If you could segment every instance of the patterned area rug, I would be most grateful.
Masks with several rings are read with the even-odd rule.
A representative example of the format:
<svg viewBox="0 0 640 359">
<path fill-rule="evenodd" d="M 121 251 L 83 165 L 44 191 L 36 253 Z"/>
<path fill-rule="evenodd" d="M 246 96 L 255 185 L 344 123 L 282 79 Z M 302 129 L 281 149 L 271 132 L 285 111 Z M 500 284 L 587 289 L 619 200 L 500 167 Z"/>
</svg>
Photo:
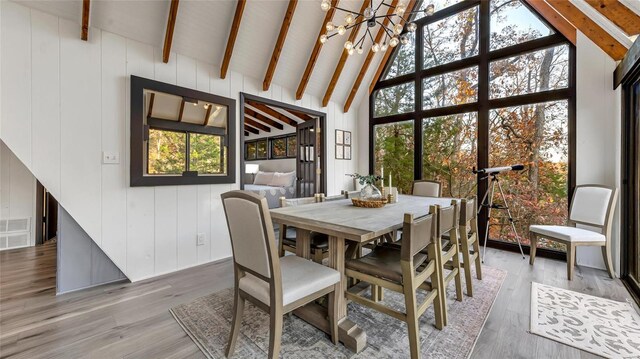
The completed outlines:
<svg viewBox="0 0 640 359">
<path fill-rule="evenodd" d="M 640 316 L 630 304 L 597 297 L 533 282 L 531 296 L 531 333 L 545 337 L 594 354 L 609 358 L 640 358 Z"/>
<path fill-rule="evenodd" d="M 295 316 L 285 316 L 280 356 L 286 358 L 410 358 L 406 324 L 391 317 L 351 302 L 348 307 L 348 317 L 367 332 L 367 345 L 361 353 L 355 354 L 342 345 L 334 346 L 324 333 Z M 483 280 L 479 281 L 474 278 L 474 298 L 465 295 L 462 302 L 455 301 L 454 282 L 450 283 L 448 294 L 449 324 L 442 331 L 435 329 L 435 319 L 432 305 L 422 316 L 420 322 L 421 350 L 425 358 L 468 358 L 481 331 L 506 275 L 505 271 L 489 267 L 483 267 Z M 178 322 L 208 358 L 223 358 L 230 330 L 233 310 L 233 298 L 232 289 L 225 290 L 197 299 L 193 302 L 174 307 L 170 311 Z M 233 358 L 265 358 L 268 352 L 269 318 L 267 314 L 247 302 L 243 318 L 243 322 Z M 404 300 L 402 295 L 385 289 L 384 303 L 395 308 L 404 309 Z"/>
</svg>

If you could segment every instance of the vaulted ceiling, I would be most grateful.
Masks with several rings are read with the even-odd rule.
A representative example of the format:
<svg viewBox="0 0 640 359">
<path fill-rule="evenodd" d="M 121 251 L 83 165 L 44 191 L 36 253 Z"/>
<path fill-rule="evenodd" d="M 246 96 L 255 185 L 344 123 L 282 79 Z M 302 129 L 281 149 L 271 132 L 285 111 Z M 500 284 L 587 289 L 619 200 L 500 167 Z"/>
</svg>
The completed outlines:
<svg viewBox="0 0 640 359">
<path fill-rule="evenodd" d="M 90 27 L 95 27 L 139 41 L 163 48 L 165 61 L 177 52 L 221 67 L 221 77 L 225 76 L 228 69 L 262 80 L 264 90 L 274 83 L 296 92 L 298 98 L 306 93 L 321 98 L 324 106 L 331 100 L 343 105 L 346 112 L 351 107 L 357 93 L 365 93 L 372 88 L 371 83 L 378 77 L 391 52 L 374 54 L 366 49 L 363 55 L 347 56 L 341 41 L 329 41 L 321 46 L 317 40 L 325 24 L 334 14 L 321 11 L 318 0 L 237 0 L 196 1 L 186 0 L 130 1 L 74 0 L 42 1 L 28 0 L 16 2 L 77 22 L 81 25 L 79 36 L 85 39 Z M 575 30 L 580 30 L 613 58 L 620 61 L 640 31 L 640 0 L 524 0 L 575 43 Z M 342 7 L 357 12 L 363 5 L 363 0 L 331 0 Z M 416 1 L 412 0 L 407 2 L 409 9 Z M 399 0 L 386 0 L 390 3 Z"/>
</svg>

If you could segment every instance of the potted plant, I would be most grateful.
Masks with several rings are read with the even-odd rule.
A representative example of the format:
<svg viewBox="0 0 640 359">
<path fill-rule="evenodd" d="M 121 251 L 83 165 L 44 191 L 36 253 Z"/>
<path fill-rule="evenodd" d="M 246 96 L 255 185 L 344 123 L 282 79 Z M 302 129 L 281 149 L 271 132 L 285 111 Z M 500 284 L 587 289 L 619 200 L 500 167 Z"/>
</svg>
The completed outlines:
<svg viewBox="0 0 640 359">
<path fill-rule="evenodd" d="M 376 182 L 382 179 L 382 177 L 377 175 L 361 175 L 357 173 L 347 175 L 351 177 L 356 179 L 362 187 L 360 191 L 360 198 L 365 200 L 372 199 L 379 199 L 383 197 L 380 191 L 375 185 Z"/>
</svg>

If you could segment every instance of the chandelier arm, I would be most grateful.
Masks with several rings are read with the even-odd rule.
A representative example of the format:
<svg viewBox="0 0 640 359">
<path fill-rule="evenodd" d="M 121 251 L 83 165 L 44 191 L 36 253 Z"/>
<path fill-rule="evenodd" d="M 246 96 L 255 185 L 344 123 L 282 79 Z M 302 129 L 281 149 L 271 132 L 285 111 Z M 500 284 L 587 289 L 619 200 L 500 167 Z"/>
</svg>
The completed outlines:
<svg viewBox="0 0 640 359">
<path fill-rule="evenodd" d="M 395 26 L 396 25 L 394 21 L 392 20 L 391 16 L 386 16 L 389 21 L 390 22 L 392 26 Z"/>
<path fill-rule="evenodd" d="M 369 36 L 372 42 L 372 44 L 375 44 L 375 40 L 374 40 L 369 28 L 367 28 L 367 33 Z"/>
<path fill-rule="evenodd" d="M 359 45 L 361 48 L 364 43 L 364 41 L 366 34 L 363 34 L 361 38 L 356 43 L 355 47 L 358 47 Z"/>
<path fill-rule="evenodd" d="M 363 23 L 367 22 L 366 18 L 365 20 L 363 20 L 357 23 L 351 24 L 353 25 L 349 25 L 344 29 L 347 30 L 352 29 L 353 27 L 361 25 Z"/>
<path fill-rule="evenodd" d="M 338 6 L 335 6 L 334 9 L 349 13 L 353 14 L 354 15 L 363 16 L 364 18 L 364 15 L 357 12 L 352 11 L 347 9 L 342 8 Z"/>
<path fill-rule="evenodd" d="M 380 28 L 384 29 L 385 33 L 387 36 L 391 37 L 393 37 L 389 35 L 389 32 L 390 30 L 380 22 L 379 21 L 375 21 L 382 27 Z"/>
</svg>

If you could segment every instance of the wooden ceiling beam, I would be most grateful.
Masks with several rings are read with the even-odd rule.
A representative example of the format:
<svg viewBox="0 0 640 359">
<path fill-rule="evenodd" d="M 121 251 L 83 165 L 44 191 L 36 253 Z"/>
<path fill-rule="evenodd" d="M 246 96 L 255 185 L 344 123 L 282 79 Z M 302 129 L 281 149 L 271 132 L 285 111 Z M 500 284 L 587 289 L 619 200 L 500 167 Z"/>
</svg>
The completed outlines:
<svg viewBox="0 0 640 359">
<path fill-rule="evenodd" d="M 90 14 L 90 0 L 83 0 L 82 17 L 81 38 L 82 40 L 87 41 L 88 39 L 89 22 Z"/>
<path fill-rule="evenodd" d="M 523 0 L 536 11 L 557 30 L 561 33 L 574 45 L 576 45 L 577 39 L 577 32 L 576 28 L 544 0 Z"/>
<path fill-rule="evenodd" d="M 179 111 L 178 122 L 182 122 L 183 115 L 184 111 L 185 103 L 186 101 L 183 99 L 182 98 Z"/>
<path fill-rule="evenodd" d="M 343 70 L 346 63 L 347 58 L 349 57 L 348 50 L 343 48 L 340 59 L 337 64 L 332 77 L 326 90 L 322 102 L 322 106 L 326 107 L 331 98 L 333 92 L 337 84 L 339 78 Z M 361 24 L 358 24 L 352 28 L 349 36 L 348 41 L 354 42 L 358 34 Z M 369 4 L 369 0 L 363 0 L 359 13 L 362 14 Z M 360 21 L 360 19 L 356 17 L 355 21 Z"/>
<path fill-rule="evenodd" d="M 274 128 L 279 130 L 283 130 L 284 126 L 280 123 L 273 120 L 265 116 L 250 109 L 245 107 L 245 115 L 249 115 L 250 116 L 254 119 Z"/>
<path fill-rule="evenodd" d="M 295 110 L 289 109 L 284 109 L 283 107 L 283 110 L 305 121 L 315 120 L 315 117 L 313 117 L 303 112 Z"/>
<path fill-rule="evenodd" d="M 298 123 L 294 120 L 279 112 L 261 103 L 250 101 L 246 102 L 253 107 L 280 121 L 293 127 L 297 127 Z"/>
<path fill-rule="evenodd" d="M 343 112 L 348 112 L 360 86 L 363 79 L 367 72 L 371 62 L 375 54 L 370 48 L 359 73 L 358 74 L 350 92 L 344 105 Z M 381 27 L 375 37 L 375 42 L 379 43 L 383 36 L 384 36 L 385 32 Z M 393 0 L 390 7 L 387 12 L 387 16 L 393 14 L 393 11 L 399 0 Z M 389 19 L 385 17 L 383 22 L 383 26 L 387 26 Z M 393 49 L 389 49 L 388 51 L 393 51 Z"/>
<path fill-rule="evenodd" d="M 150 95 L 149 106 L 148 110 L 147 117 L 148 118 L 152 117 L 152 112 L 154 104 L 155 97 L 155 93 L 152 92 Z"/>
<path fill-rule="evenodd" d="M 209 105 L 207 108 L 207 109 L 203 123 L 204 126 L 206 126 L 209 124 L 211 112 L 213 107 L 213 105 L 209 104 Z"/>
<path fill-rule="evenodd" d="M 306 87 L 309 81 L 323 45 L 320 41 L 320 37 L 326 32 L 326 24 L 332 20 L 335 12 L 335 8 L 338 4 L 340 0 L 332 0 L 331 3 L 332 7 L 327 12 L 324 19 L 313 49 L 310 56 L 303 74 L 296 92 L 296 99 L 299 100 L 303 97 Z"/>
<path fill-rule="evenodd" d="M 220 79 L 225 79 L 228 69 L 232 55 L 235 43 L 240 26 L 241 21 L 244 10 L 246 4 L 246 0 L 238 0 L 237 3 L 235 13 L 230 32 L 227 43 L 226 48 L 221 67 L 220 74 Z"/>
<path fill-rule="evenodd" d="M 612 58 L 617 61 L 622 59 L 627 52 L 627 48 L 596 23 L 592 20 L 579 9 L 569 1 L 565 0 L 547 0 L 547 3 L 563 16 Z"/>
<path fill-rule="evenodd" d="M 248 131 L 244 131 L 244 136 L 246 136 L 244 137 L 249 136 L 250 133 Z"/>
<path fill-rule="evenodd" d="M 376 71 L 373 76 L 372 81 L 369 87 L 369 95 L 372 91 L 386 66 L 389 59 L 393 51 L 389 50 L 384 53 L 384 54 L 382 59 Z M 416 4 L 416 0 L 411 0 L 408 5 L 407 9 L 413 10 Z M 402 20 L 401 23 L 405 23 Z"/>
<path fill-rule="evenodd" d="M 171 3 L 168 17 L 164 43 L 163 50 L 163 62 L 168 63 L 170 55 L 172 43 L 173 36 L 177 15 L 179 3 L 179 0 L 171 0 Z"/>
<path fill-rule="evenodd" d="M 640 34 L 640 16 L 623 4 L 618 0 L 584 0 L 590 5 L 630 36 Z"/>
<path fill-rule="evenodd" d="M 285 14 L 278 38 L 275 45 L 265 76 L 263 83 L 263 91 L 267 91 L 269 88 L 275 72 L 279 58 L 287 36 L 288 30 L 290 26 L 297 4 L 298 0 L 289 0 L 289 4 Z"/>
<path fill-rule="evenodd" d="M 248 125 L 263 131 L 267 132 L 271 132 L 271 128 L 269 126 L 263 125 L 263 124 L 253 120 L 254 119 L 249 118 L 245 115 L 244 121 L 245 125 Z"/>
<path fill-rule="evenodd" d="M 244 127 L 244 131 L 252 133 L 257 135 L 259 134 L 259 130 L 249 126 L 245 124 Z"/>
</svg>

